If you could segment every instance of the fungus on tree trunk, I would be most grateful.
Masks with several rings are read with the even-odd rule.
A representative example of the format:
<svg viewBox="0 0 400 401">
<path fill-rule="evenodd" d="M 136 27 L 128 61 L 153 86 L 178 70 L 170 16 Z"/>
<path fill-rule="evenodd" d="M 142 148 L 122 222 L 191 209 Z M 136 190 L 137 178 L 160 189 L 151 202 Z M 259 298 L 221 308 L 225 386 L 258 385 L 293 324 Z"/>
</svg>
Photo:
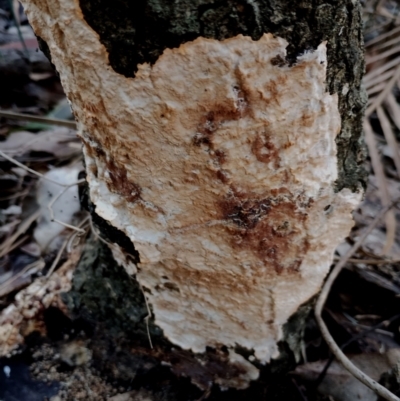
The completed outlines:
<svg viewBox="0 0 400 401">
<path fill-rule="evenodd" d="M 296 6 L 287 1 L 230 1 L 211 8 L 207 1 L 165 2 L 141 2 L 141 6 L 129 5 L 129 1 L 113 6 L 93 0 L 24 0 L 27 14 L 37 34 L 46 42 L 79 125 L 79 134 L 82 140 L 90 197 L 96 215 L 130 239 L 140 258 L 132 263 L 123 247 L 112 246 L 114 254 L 143 289 L 154 316 L 153 324 L 161 329 L 165 338 L 195 358 L 213 349 L 224 355 L 215 358 L 236 369 L 227 375 L 221 371 L 212 377 L 220 385 L 243 388 L 259 376 L 259 368 L 280 355 L 279 343 L 286 340 L 283 328 L 293 314 L 319 291 L 332 262 L 334 249 L 347 235 L 353 223 L 351 215 L 362 195 L 359 149 L 360 123 L 363 101 L 359 86 L 363 70 L 359 5 L 356 1 L 338 0 L 334 6 L 319 0 L 314 10 L 310 0 Z M 303 8 L 303 15 L 289 10 Z"/>
</svg>

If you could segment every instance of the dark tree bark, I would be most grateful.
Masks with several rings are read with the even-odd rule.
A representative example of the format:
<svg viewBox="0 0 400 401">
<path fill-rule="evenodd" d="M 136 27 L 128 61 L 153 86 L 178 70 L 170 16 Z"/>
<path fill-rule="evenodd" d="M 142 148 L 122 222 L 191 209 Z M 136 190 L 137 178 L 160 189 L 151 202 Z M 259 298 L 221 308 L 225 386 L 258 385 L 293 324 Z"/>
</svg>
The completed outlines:
<svg viewBox="0 0 400 401">
<path fill-rule="evenodd" d="M 323 129 L 337 131 L 335 152 L 305 160 L 324 175 L 324 160 L 334 156 L 335 171 L 320 183 L 319 195 L 308 195 L 306 172 L 303 193 L 297 179 L 290 179 L 260 196 L 258 183 L 244 191 L 246 176 L 251 182 L 253 173 L 247 169 L 240 186 L 229 167 L 230 150 L 220 151 L 217 132 L 226 124 L 251 120 L 251 128 L 257 121 L 255 109 L 258 74 L 245 76 L 245 67 L 228 66 L 240 84 L 232 90 L 237 97 L 232 110 L 217 92 L 210 95 L 210 110 L 198 99 L 199 119 L 192 140 L 194 153 L 211 155 L 215 175 L 229 190 L 215 205 L 218 221 L 225 221 L 221 236 L 229 234 L 236 242 L 230 242 L 233 253 L 255 255 L 269 273 L 256 273 L 253 280 L 287 280 L 294 290 L 298 281 L 307 286 L 303 266 L 310 252 L 317 252 L 308 227 L 318 205 L 336 219 L 331 228 L 323 218 L 317 220 L 326 244 L 331 230 L 333 244 L 345 236 L 352 223 L 347 222 L 366 181 L 362 167 L 361 121 L 366 98 L 360 86 L 364 70 L 360 4 L 355 0 L 272 0 L 264 1 L 156 0 L 138 1 L 80 0 L 79 7 L 70 0 L 24 0 L 28 17 L 59 72 L 80 127 L 89 178 L 88 208 L 103 237 L 119 246 L 113 257 L 107 246 L 94 238 L 88 243 L 73 278 L 73 289 L 64 297 L 72 314 L 92 323 L 94 328 L 93 341 L 94 357 L 101 369 L 122 380 L 153 380 L 157 376 L 163 378 L 153 383 L 160 399 L 177 399 L 183 395 L 196 398 L 197 390 L 184 377 L 205 391 L 215 383 L 225 387 L 245 388 L 253 381 L 247 395 L 260 400 L 278 373 L 290 369 L 296 363 L 306 318 L 312 306 L 312 301 L 329 267 L 334 247 L 320 253 L 325 265 L 313 290 L 302 298 L 290 319 L 278 317 L 285 306 L 276 307 L 269 326 L 274 327 L 270 356 L 263 357 L 242 341 L 212 340 L 213 328 L 202 352 L 171 324 L 163 322 L 162 285 L 179 299 L 184 284 L 177 279 L 153 285 L 152 275 L 164 262 L 153 262 L 156 252 L 142 234 L 132 234 L 122 220 L 137 221 L 138 208 L 150 202 L 146 196 L 170 165 L 149 172 L 149 179 L 137 177 L 145 171 L 133 159 L 154 163 L 152 152 L 143 141 L 129 142 L 141 125 L 132 125 L 132 134 L 125 130 L 133 117 L 152 107 L 151 99 L 144 101 L 148 86 L 137 86 L 135 91 L 144 90 L 134 99 L 120 96 L 121 86 L 144 82 L 149 73 L 154 87 L 164 88 L 162 70 L 171 60 L 187 57 L 189 70 L 195 70 L 194 54 L 199 53 L 199 63 L 207 61 L 211 72 L 223 58 L 218 52 L 228 49 L 227 58 L 245 48 L 254 48 L 254 57 L 273 48 L 277 53 L 269 58 L 266 75 L 276 73 L 278 78 L 267 91 L 279 100 L 264 99 L 260 108 L 278 116 L 267 123 L 276 130 L 252 134 L 250 128 L 234 143 L 237 148 L 243 135 L 250 135 L 252 156 L 272 171 L 281 169 L 286 148 L 293 145 L 299 158 L 313 146 L 327 148 L 319 142 Z M 330 109 L 318 106 L 318 114 L 303 115 L 303 125 L 280 128 L 274 121 L 287 112 L 282 105 L 290 98 L 287 92 L 293 86 L 293 97 L 312 109 L 314 88 L 322 83 L 324 88 L 320 101 Z M 282 130 L 304 130 L 304 142 L 315 136 L 315 142 L 301 144 L 302 136 L 288 146 L 274 142 Z M 171 190 L 184 202 L 187 198 L 178 186 L 186 180 L 171 177 Z M 189 262 L 179 274 L 191 282 L 199 280 Z M 151 213 L 167 215 L 174 208 L 160 200 Z M 274 309 L 274 302 L 285 305 L 280 299 L 294 297 L 292 290 L 278 296 L 273 295 L 268 307 Z M 162 127 L 173 105 L 156 110 L 162 115 L 154 132 Z M 249 284 L 244 312 L 259 295 Z M 143 127 L 156 142 L 162 134 L 154 134 L 144 112 Z M 216 267 L 214 279 L 209 282 L 213 296 L 220 290 L 212 281 L 222 281 Z M 175 103 L 179 99 L 173 90 L 180 85 L 179 78 L 167 91 Z M 294 88 L 301 79 L 310 81 L 301 93 Z M 107 211 L 107 196 L 112 204 L 114 195 L 118 198 L 111 213 Z M 216 389 L 212 399 L 231 397 L 233 393 L 222 394 Z M 149 320 L 145 294 L 154 312 Z M 195 108 L 188 108 L 189 119 L 196 119 Z M 185 319 L 195 312 L 189 301 Z M 229 293 L 243 291 L 228 283 Z M 195 195 L 193 214 L 202 198 Z M 312 74 L 304 71 L 320 71 L 320 81 Z M 176 254 L 184 246 L 175 241 Z M 200 292 L 208 285 L 196 287 L 188 287 Z M 183 85 L 182 98 L 191 87 Z M 93 30 L 99 41 L 88 38 Z M 204 181 L 204 190 L 211 186 L 210 181 Z M 326 199 L 319 198 L 324 191 L 329 193 Z M 238 273 L 232 282 L 243 280 Z M 122 105 L 111 106 L 113 98 Z M 275 219 L 286 224 L 267 223 Z M 264 234 L 266 245 L 258 240 Z M 109 195 L 102 195 L 101 184 Z M 295 197 L 290 185 L 297 187 Z M 118 259 L 126 268 L 120 266 L 113 259 Z M 105 65 L 97 65 L 102 56 Z M 203 336 L 200 319 L 199 337 Z M 109 80 L 116 80 L 114 90 Z M 327 118 L 320 125 L 314 121 Z M 261 188 L 267 178 L 260 178 Z M 120 217 L 112 217 L 116 209 Z M 242 300 L 237 311 L 242 312 Z"/>
</svg>

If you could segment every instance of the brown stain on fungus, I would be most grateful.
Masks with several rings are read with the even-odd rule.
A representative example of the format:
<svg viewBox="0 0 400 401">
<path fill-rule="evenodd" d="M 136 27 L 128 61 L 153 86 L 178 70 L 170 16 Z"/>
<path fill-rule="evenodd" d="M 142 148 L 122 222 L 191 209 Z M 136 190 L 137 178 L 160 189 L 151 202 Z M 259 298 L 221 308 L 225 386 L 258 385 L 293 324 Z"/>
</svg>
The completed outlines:
<svg viewBox="0 0 400 401">
<path fill-rule="evenodd" d="M 261 198 L 249 194 L 234 192 L 219 205 L 223 218 L 234 223 L 228 227 L 233 246 L 243 249 L 249 249 L 256 254 L 261 261 L 267 266 L 272 266 L 276 273 L 280 274 L 286 272 L 298 272 L 303 258 L 309 248 L 306 231 L 304 225 L 307 218 L 307 209 L 312 205 L 312 199 L 304 199 L 304 195 L 295 197 L 283 189 L 270 192 L 267 196 Z"/>
<path fill-rule="evenodd" d="M 273 162 L 275 168 L 279 168 L 280 164 L 279 151 L 275 146 L 272 141 L 271 136 L 268 132 L 265 131 L 260 134 L 257 134 L 255 139 L 252 144 L 251 151 L 256 157 L 259 162 L 266 163 Z"/>
<path fill-rule="evenodd" d="M 99 107 L 97 105 L 87 102 L 84 107 L 87 112 L 92 114 L 95 115 L 99 112 Z"/>
<path fill-rule="evenodd" d="M 271 64 L 275 66 L 282 67 L 288 64 L 288 63 L 281 55 L 277 55 L 271 59 Z"/>
<path fill-rule="evenodd" d="M 111 178 L 107 181 L 107 185 L 110 191 L 118 194 L 125 198 L 129 202 L 134 202 L 140 199 L 141 189 L 138 185 L 129 181 L 127 177 L 127 172 L 125 168 L 117 165 L 114 161 L 107 161 L 107 167 L 109 171 L 109 176 Z"/>
<path fill-rule="evenodd" d="M 271 79 L 264 87 L 264 100 L 267 105 L 271 105 L 275 107 L 275 104 L 279 106 L 283 97 L 282 94 L 282 90 L 287 84 L 287 76 L 283 74 L 279 74 L 275 79 Z"/>
<path fill-rule="evenodd" d="M 312 127 L 315 121 L 315 116 L 314 114 L 305 112 L 305 113 L 302 114 L 300 125 L 306 127 Z"/>
<path fill-rule="evenodd" d="M 216 150 L 215 151 L 215 155 L 219 164 L 222 165 L 226 160 L 226 153 L 223 151 L 218 149 Z"/>
<path fill-rule="evenodd" d="M 239 84 L 232 87 L 233 99 L 228 99 L 226 104 L 215 104 L 202 116 L 198 125 L 197 126 L 197 131 L 193 138 L 193 144 L 196 146 L 204 145 L 211 146 L 212 136 L 225 122 L 234 120 L 234 122 L 246 116 L 249 110 L 249 105 L 245 91 Z"/>
<path fill-rule="evenodd" d="M 217 169 L 216 175 L 219 180 L 225 184 L 229 182 L 229 178 L 227 174 L 224 170 L 220 169 L 218 171 Z"/>
<path fill-rule="evenodd" d="M 92 139 L 90 141 L 86 139 L 82 139 L 85 145 L 86 152 L 91 159 L 104 164 L 109 173 L 109 179 L 105 178 L 105 181 L 109 190 L 114 193 L 121 195 L 126 200 L 133 203 L 140 199 L 141 189 L 137 184 L 129 181 L 126 168 L 118 164 L 109 158 L 103 149 L 102 145 Z M 97 164 L 92 164 L 90 167 L 93 174 L 97 177 L 98 173 L 98 168 Z"/>
</svg>

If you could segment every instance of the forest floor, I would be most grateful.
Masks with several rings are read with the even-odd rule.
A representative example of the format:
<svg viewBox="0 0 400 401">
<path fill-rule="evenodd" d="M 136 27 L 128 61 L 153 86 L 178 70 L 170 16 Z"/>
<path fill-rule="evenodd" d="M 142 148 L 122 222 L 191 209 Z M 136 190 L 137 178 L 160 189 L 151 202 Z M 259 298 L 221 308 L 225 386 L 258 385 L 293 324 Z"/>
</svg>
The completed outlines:
<svg viewBox="0 0 400 401">
<path fill-rule="evenodd" d="M 57 76 L 46 58 L 38 49 L 38 44 L 17 1 L 0 1 L 0 401 L 59 401 L 64 400 L 155 401 L 151 391 L 152 386 L 162 387 L 168 373 L 162 372 L 155 381 L 117 380 L 102 372 L 93 361 L 90 346 L 90 336 L 83 326 L 67 318 L 61 294 L 70 289 L 72 273 L 78 262 L 85 242 L 93 230 L 88 213 L 81 209 L 79 198 L 79 174 L 83 169 L 79 140 L 76 136 L 75 124 Z M 369 96 L 364 128 L 369 154 L 366 165 L 369 173 L 368 188 L 363 202 L 354 213 L 355 225 L 346 241 L 339 246 L 335 254 L 335 262 L 339 261 L 369 227 L 382 208 L 388 207 L 388 211 L 347 262 L 331 289 L 322 315 L 334 339 L 350 360 L 373 379 L 379 381 L 400 395 L 400 88 L 400 6 L 396 0 L 366 0 L 364 6 L 366 54 L 366 72 L 364 83 Z M 281 398 L 264 393 L 259 400 L 280 399 L 284 401 L 375 401 L 379 398 L 335 361 L 322 337 L 315 319 L 311 313 L 305 332 L 301 360 L 297 368 L 279 379 L 279 388 L 284 388 Z M 176 400 L 246 400 L 248 396 L 240 391 L 202 394 L 186 382 Z M 157 399 L 170 399 L 160 391 Z M 14 12 L 10 11 L 9 4 L 14 4 Z M 52 218 L 64 224 L 53 223 Z"/>
</svg>

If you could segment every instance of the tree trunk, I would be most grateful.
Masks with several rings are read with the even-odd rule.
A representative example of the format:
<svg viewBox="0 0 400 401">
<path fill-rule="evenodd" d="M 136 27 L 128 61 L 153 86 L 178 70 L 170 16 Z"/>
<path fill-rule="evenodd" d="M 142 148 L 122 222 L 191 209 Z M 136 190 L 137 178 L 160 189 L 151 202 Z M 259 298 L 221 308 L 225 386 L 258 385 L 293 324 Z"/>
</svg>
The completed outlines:
<svg viewBox="0 0 400 401">
<path fill-rule="evenodd" d="M 120 265 L 112 263 L 108 248 L 97 241 L 89 244 L 75 274 L 73 290 L 66 297 L 72 311 L 96 323 L 98 359 L 103 361 L 103 366 L 123 378 L 167 364 L 177 376 L 185 376 L 205 390 L 215 382 L 223 387 L 247 388 L 249 383 L 298 358 L 302 329 L 313 298 L 318 293 L 332 261 L 334 249 L 348 233 L 352 225 L 351 212 L 361 199 L 364 177 L 362 168 L 361 121 L 365 98 L 360 86 L 364 68 L 360 8 L 358 0 L 270 0 L 266 1 L 158 0 L 135 1 L 81 0 L 23 0 L 30 22 L 50 53 L 76 117 L 83 146 L 92 215 L 103 237 L 115 244 L 109 247 Z M 111 341 L 117 341 L 123 356 L 109 350 Z"/>
</svg>

